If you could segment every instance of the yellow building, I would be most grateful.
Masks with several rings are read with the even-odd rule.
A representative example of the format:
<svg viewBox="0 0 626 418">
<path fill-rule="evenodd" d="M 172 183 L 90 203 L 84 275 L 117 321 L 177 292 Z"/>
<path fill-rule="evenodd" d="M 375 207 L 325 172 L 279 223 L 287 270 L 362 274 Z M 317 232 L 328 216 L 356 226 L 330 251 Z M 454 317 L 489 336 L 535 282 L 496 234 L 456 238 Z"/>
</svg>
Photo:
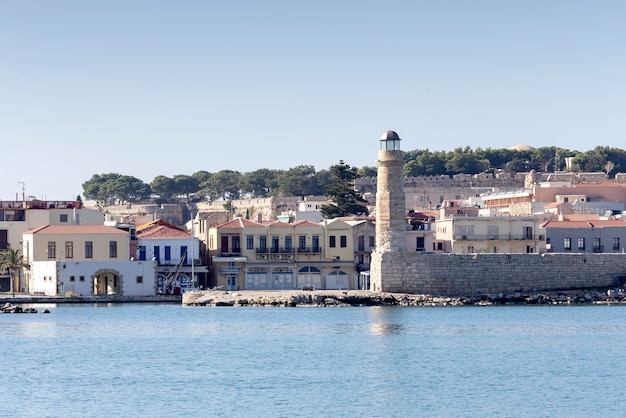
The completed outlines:
<svg viewBox="0 0 626 418">
<path fill-rule="evenodd" d="M 351 226 L 344 221 L 329 221 L 318 224 L 309 221 L 260 223 L 238 218 L 209 230 L 207 247 L 211 258 L 211 276 L 213 285 L 228 290 L 272 290 L 309 288 L 322 289 L 350 288 L 354 282 L 354 248 Z"/>
</svg>

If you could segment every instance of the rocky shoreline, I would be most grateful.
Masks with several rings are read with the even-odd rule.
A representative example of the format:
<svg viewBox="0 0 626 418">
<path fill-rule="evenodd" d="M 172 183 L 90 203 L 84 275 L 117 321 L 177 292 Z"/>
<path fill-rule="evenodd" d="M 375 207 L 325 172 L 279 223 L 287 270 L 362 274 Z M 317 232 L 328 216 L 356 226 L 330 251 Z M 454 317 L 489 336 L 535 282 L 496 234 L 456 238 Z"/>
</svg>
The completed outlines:
<svg viewBox="0 0 626 418">
<path fill-rule="evenodd" d="M 545 292 L 525 292 L 505 293 L 471 296 L 438 296 L 432 295 L 359 291 L 235 291 L 231 292 L 213 291 L 190 292 L 183 295 L 182 304 L 188 306 L 277 307 L 328 307 L 371 306 L 481 306 L 504 305 L 559 305 L 626 304 L 626 293 L 621 289 L 585 289 L 583 290 L 568 290 Z"/>
</svg>

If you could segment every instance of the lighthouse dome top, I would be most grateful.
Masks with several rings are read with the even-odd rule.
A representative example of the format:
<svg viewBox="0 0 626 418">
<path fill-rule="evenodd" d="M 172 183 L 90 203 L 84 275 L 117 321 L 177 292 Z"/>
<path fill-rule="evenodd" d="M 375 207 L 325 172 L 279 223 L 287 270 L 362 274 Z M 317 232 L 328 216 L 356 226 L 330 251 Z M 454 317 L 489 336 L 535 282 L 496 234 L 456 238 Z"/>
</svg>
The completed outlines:
<svg viewBox="0 0 626 418">
<path fill-rule="evenodd" d="M 380 150 L 400 150 L 400 143 L 401 139 L 396 132 L 392 130 L 388 130 L 381 135 L 380 142 Z"/>
</svg>

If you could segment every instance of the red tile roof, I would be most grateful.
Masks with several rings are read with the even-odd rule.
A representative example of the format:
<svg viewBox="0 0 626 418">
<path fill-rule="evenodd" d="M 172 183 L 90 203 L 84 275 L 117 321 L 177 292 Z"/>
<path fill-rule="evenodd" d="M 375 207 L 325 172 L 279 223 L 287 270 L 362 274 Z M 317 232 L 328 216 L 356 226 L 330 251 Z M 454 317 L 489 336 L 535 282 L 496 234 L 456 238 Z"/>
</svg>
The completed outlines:
<svg viewBox="0 0 626 418">
<path fill-rule="evenodd" d="M 147 238 L 154 239 L 175 239 L 179 238 L 184 239 L 189 239 L 191 235 L 177 228 L 173 228 L 163 225 L 155 226 L 149 229 L 138 234 L 139 239 Z"/>
<path fill-rule="evenodd" d="M 544 222 L 541 226 L 545 228 L 592 228 L 615 227 L 626 227 L 626 221 L 622 220 L 593 220 L 589 221 L 550 221 Z"/>
<path fill-rule="evenodd" d="M 41 227 L 35 228 L 23 233 L 26 234 L 111 234 L 128 235 L 128 232 L 112 227 L 104 225 L 46 225 Z"/>
<path fill-rule="evenodd" d="M 259 223 L 255 222 L 242 218 L 237 218 L 225 223 L 217 226 L 218 229 L 241 229 L 245 227 L 253 227 L 264 226 L 264 224 Z"/>
</svg>

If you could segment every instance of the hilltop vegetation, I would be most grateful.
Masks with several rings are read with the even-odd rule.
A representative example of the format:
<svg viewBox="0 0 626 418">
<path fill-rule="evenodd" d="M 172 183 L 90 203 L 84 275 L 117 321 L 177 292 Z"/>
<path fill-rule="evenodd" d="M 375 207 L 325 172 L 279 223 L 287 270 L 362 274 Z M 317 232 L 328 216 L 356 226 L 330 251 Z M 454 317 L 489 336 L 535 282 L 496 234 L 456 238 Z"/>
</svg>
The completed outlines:
<svg viewBox="0 0 626 418">
<path fill-rule="evenodd" d="M 284 170 L 260 169 L 247 173 L 230 170 L 222 170 L 217 172 L 199 171 L 189 175 L 182 174 L 169 177 L 161 175 L 156 177 L 148 184 L 135 177 L 116 173 L 96 174 L 83 183 L 84 197 L 98 202 L 102 205 L 132 203 L 150 200 L 161 203 L 186 202 L 208 200 L 221 200 L 228 201 L 244 197 L 259 198 L 274 196 L 304 196 L 317 195 L 336 196 L 346 190 L 337 190 L 337 175 L 348 183 L 357 177 L 376 177 L 376 167 L 353 168 L 342 162 L 327 169 L 316 171 L 314 166 L 304 165 Z M 462 173 L 473 174 L 503 170 L 514 173 L 534 170 L 541 172 L 565 170 L 568 158 L 570 171 L 591 172 L 605 171 L 611 179 L 618 172 L 626 172 L 626 151 L 616 148 L 599 146 L 587 152 L 572 151 L 556 147 L 546 147 L 527 150 L 458 148 L 452 151 L 442 151 L 416 150 L 404 152 L 405 176 L 428 176 L 451 175 Z"/>
</svg>

